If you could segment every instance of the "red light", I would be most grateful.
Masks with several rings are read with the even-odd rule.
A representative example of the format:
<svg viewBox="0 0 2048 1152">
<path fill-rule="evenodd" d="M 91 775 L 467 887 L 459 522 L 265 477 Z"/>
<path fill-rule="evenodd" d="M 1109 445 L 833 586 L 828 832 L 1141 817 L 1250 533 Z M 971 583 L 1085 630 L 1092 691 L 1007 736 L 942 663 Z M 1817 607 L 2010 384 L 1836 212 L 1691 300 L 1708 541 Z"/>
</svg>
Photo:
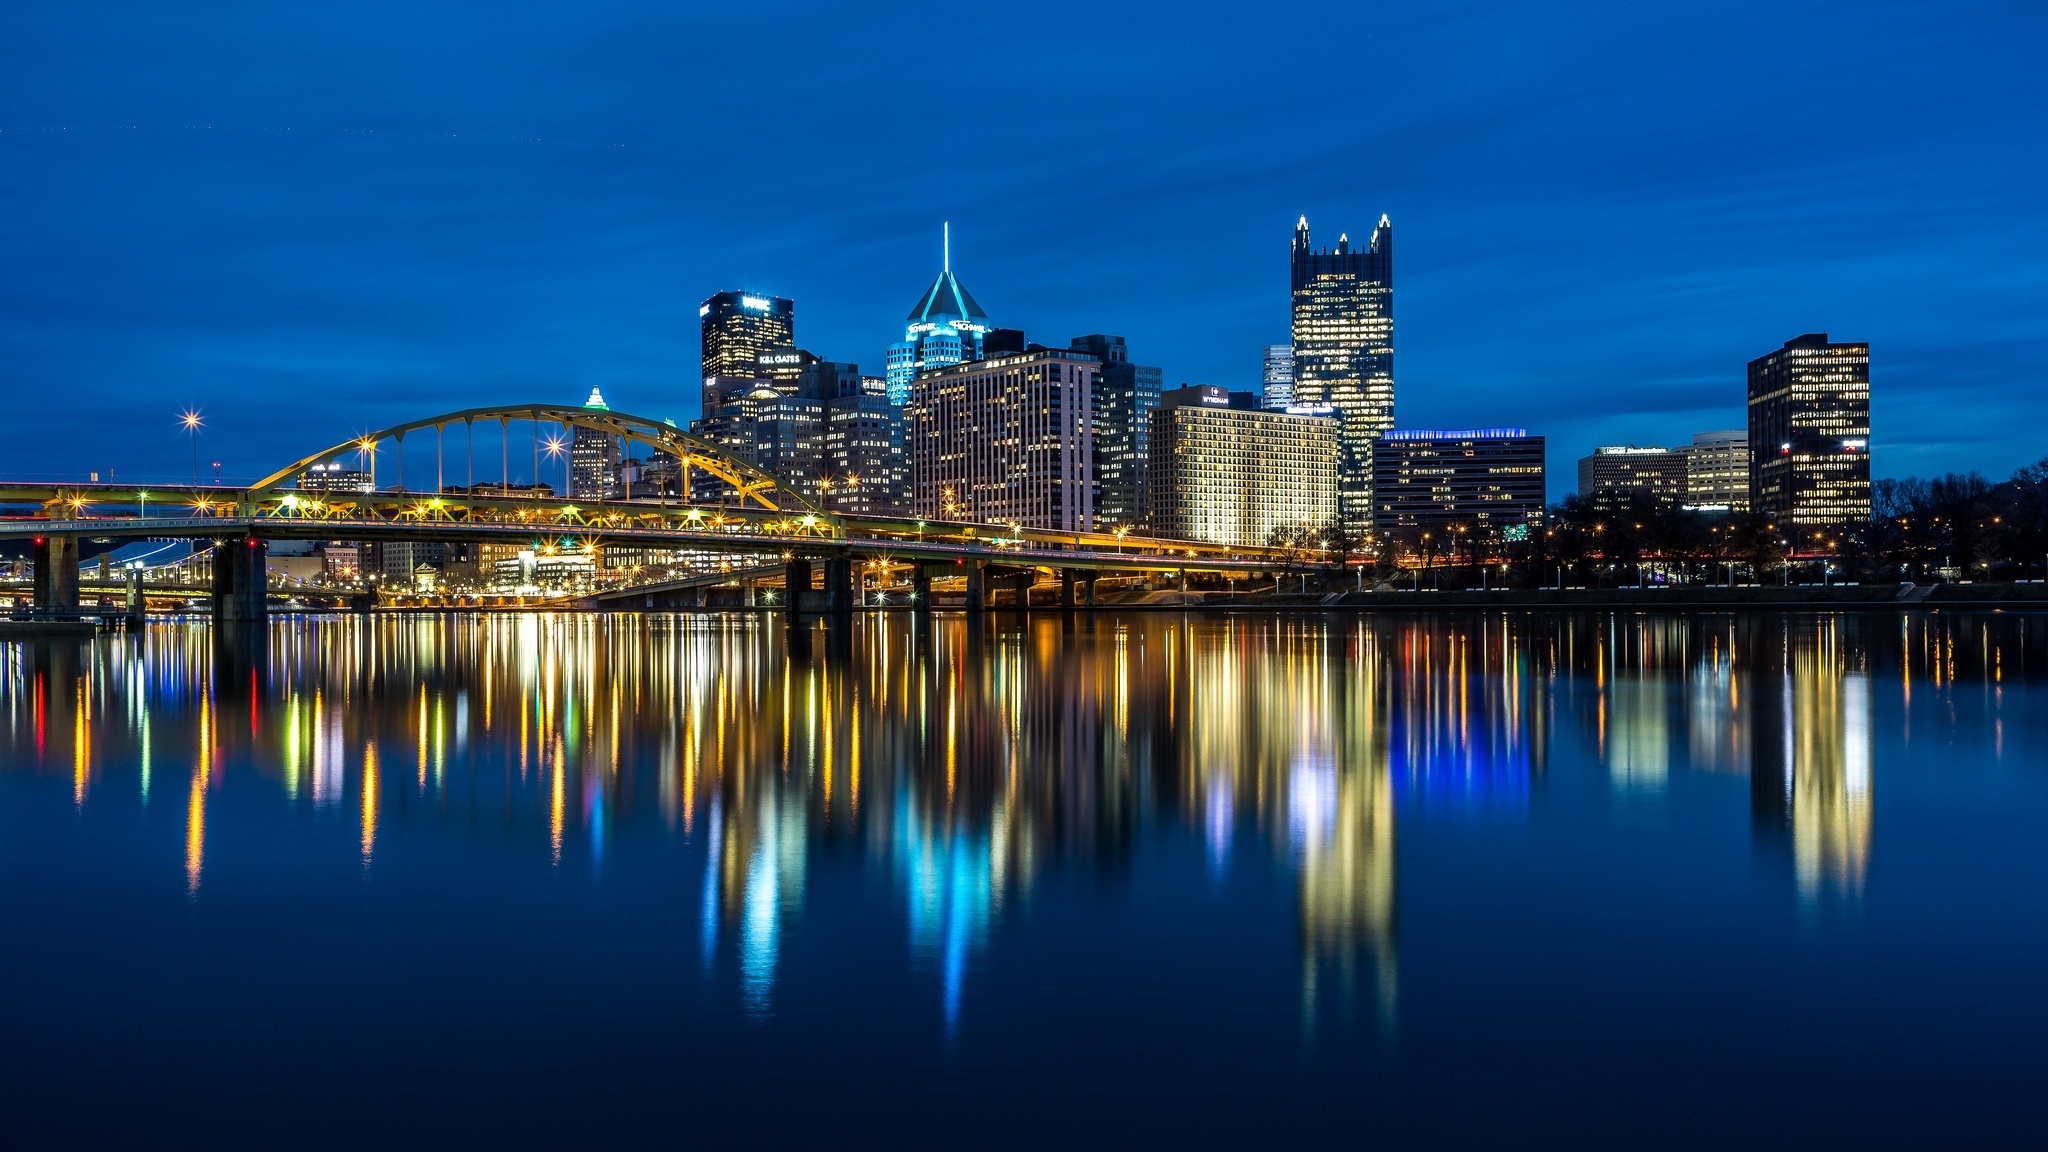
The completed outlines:
<svg viewBox="0 0 2048 1152">
<path fill-rule="evenodd" d="M 35 545 L 40 546 L 46 544 L 46 539 L 42 537 L 36 537 L 33 542 Z"/>
</svg>

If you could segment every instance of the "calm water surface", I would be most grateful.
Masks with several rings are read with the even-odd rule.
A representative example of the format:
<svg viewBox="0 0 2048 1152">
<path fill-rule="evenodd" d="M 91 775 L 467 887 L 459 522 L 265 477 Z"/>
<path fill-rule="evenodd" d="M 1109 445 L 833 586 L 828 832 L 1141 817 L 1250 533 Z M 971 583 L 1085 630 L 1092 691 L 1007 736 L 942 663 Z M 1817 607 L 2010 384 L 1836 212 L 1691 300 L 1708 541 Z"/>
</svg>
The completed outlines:
<svg viewBox="0 0 2048 1152">
<path fill-rule="evenodd" d="M 274 622 L 262 650 L 216 649 L 204 624 L 165 624 L 103 641 L 0 645 L 0 1105 L 14 1146 L 230 1141 L 270 1145 L 888 1142 L 900 1146 L 1520 1143 L 1858 1146 L 2031 1140 L 2048 1056 L 2048 616 L 1472 614 L 1429 617 L 1102 615 L 868 620 L 786 636 L 781 622 L 727 615 L 309 617 Z"/>
</svg>

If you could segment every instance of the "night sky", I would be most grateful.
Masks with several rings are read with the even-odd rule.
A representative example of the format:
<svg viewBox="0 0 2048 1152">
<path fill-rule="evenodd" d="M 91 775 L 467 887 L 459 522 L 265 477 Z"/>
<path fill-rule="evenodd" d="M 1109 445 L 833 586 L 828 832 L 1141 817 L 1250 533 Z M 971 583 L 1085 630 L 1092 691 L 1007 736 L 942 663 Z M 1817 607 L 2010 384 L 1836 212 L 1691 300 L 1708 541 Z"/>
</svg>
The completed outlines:
<svg viewBox="0 0 2048 1152">
<path fill-rule="evenodd" d="M 996 322 L 1050 344 L 1093 331 L 1121 334 L 1167 381 L 1253 386 L 1263 344 L 1287 339 L 1287 250 L 1295 217 L 1306 213 L 1320 244 L 1365 235 L 1383 211 L 1396 226 L 1396 422 L 1405 428 L 1519 424 L 1550 437 L 1552 498 L 1573 487 L 1572 461 L 1599 442 L 1684 443 L 1697 431 L 1743 426 L 1744 362 L 1808 330 L 1872 343 L 1876 475 L 1977 468 L 1996 478 L 2048 452 L 2048 65 L 2048 4 L 1878 3 L 1151 5 L 350 3 L 6 4 L 0 17 L 0 473 L 19 477 L 177 479 L 190 467 L 177 411 L 204 410 L 204 455 L 241 480 L 369 428 L 482 403 L 579 400 L 596 384 L 617 410 L 685 420 L 697 414 L 697 302 L 737 287 L 794 297 L 799 345 L 873 372 L 938 267 L 940 223 L 953 221 L 955 270 Z"/>
</svg>

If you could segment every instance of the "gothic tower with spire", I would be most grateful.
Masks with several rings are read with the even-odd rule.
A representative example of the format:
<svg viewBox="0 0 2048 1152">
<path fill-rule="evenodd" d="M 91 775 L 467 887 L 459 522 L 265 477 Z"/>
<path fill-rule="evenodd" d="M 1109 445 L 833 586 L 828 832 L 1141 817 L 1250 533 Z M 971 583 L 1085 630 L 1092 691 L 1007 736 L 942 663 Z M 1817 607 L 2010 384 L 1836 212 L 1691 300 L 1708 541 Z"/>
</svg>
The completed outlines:
<svg viewBox="0 0 2048 1152">
<path fill-rule="evenodd" d="M 1334 248 L 1318 250 L 1312 246 L 1309 225 L 1304 215 L 1295 229 L 1291 253 L 1293 405 L 1329 409 L 1340 418 L 1339 513 L 1351 536 L 1362 537 L 1373 523 L 1372 454 L 1375 441 L 1392 426 L 1394 405 L 1391 223 L 1383 214 L 1366 247 L 1355 250 L 1343 234 Z"/>
</svg>

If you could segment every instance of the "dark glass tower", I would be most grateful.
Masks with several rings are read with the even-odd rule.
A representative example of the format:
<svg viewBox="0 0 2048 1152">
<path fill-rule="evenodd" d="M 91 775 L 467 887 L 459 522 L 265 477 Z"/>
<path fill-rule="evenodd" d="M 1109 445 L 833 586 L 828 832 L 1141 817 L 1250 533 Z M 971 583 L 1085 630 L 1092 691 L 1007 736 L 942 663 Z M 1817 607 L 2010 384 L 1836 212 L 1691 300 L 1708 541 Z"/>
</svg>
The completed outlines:
<svg viewBox="0 0 2048 1152">
<path fill-rule="evenodd" d="M 1865 343 L 1830 343 L 1825 333 L 1802 335 L 1748 365 L 1748 396 L 1751 500 L 1753 509 L 1773 516 L 1780 525 L 1818 527 L 1868 522 L 1871 514 L 1869 345 Z"/>
<path fill-rule="evenodd" d="M 1358 535 L 1370 530 L 1373 518 L 1373 443 L 1392 426 L 1394 405 L 1391 224 L 1383 214 L 1366 248 L 1354 250 L 1345 234 L 1333 249 L 1314 250 L 1305 216 L 1299 222 L 1293 238 L 1291 266 L 1294 406 L 1329 407 L 1340 419 L 1339 510 L 1348 528 Z"/>
<path fill-rule="evenodd" d="M 1145 501 L 1151 418 L 1161 401 L 1163 372 L 1161 368 L 1130 363 L 1124 337 L 1095 334 L 1071 339 L 1070 350 L 1094 356 L 1102 364 L 1095 377 L 1092 401 L 1097 482 L 1096 517 L 1100 530 L 1112 530 L 1117 526 L 1137 527 L 1146 522 Z"/>
<path fill-rule="evenodd" d="M 743 292 L 720 292 L 699 306 L 702 334 L 702 376 L 707 380 L 714 377 L 752 378 L 756 375 L 758 359 L 764 352 L 793 347 L 793 300 Z"/>
</svg>

